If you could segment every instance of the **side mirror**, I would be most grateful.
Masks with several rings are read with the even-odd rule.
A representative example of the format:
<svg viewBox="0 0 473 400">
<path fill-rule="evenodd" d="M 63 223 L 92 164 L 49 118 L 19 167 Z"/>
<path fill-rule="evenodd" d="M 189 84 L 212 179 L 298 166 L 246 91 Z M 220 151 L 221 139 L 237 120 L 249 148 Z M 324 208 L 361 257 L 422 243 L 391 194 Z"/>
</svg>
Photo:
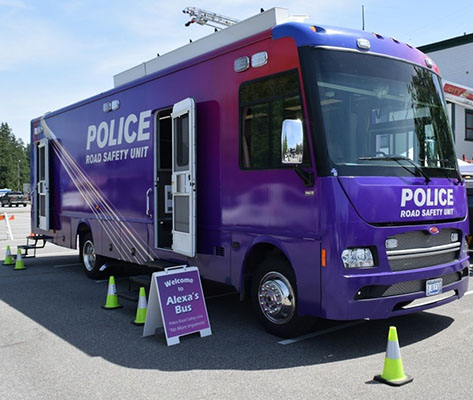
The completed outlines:
<svg viewBox="0 0 473 400">
<path fill-rule="evenodd" d="M 282 164 L 302 164 L 303 160 L 303 128 L 301 120 L 288 120 L 283 120 L 281 138 L 281 160 Z"/>
</svg>

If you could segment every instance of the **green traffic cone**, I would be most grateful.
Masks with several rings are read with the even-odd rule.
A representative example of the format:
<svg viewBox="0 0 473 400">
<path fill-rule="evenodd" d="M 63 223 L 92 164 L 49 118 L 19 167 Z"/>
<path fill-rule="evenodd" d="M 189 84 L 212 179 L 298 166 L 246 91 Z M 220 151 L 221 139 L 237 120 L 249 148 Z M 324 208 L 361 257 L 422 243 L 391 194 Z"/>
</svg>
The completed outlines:
<svg viewBox="0 0 473 400">
<path fill-rule="evenodd" d="M 383 373 L 374 377 L 375 380 L 393 386 L 400 386 L 410 382 L 414 379 L 410 376 L 405 374 L 403 367 L 400 351 L 398 340 L 396 327 L 392 326 L 389 328 L 388 341 L 383 372 Z"/>
<path fill-rule="evenodd" d="M 121 308 L 122 307 L 118 302 L 118 297 L 116 292 L 116 288 L 114 276 L 110 276 L 109 281 L 107 294 L 106 301 L 105 305 L 101 307 L 107 310 Z"/>
<path fill-rule="evenodd" d="M 145 288 L 144 287 L 140 287 L 139 295 L 139 299 L 137 308 L 135 320 L 131 322 L 136 325 L 144 325 L 146 320 L 147 304 Z"/>
<path fill-rule="evenodd" d="M 13 265 L 14 263 L 13 259 L 11 255 L 11 250 L 9 244 L 6 249 L 6 255 L 4 260 L 3 265 Z"/>
<path fill-rule="evenodd" d="M 21 249 L 18 249 L 17 252 L 16 260 L 14 270 L 22 270 L 26 269 L 26 268 L 22 259 Z"/>
</svg>

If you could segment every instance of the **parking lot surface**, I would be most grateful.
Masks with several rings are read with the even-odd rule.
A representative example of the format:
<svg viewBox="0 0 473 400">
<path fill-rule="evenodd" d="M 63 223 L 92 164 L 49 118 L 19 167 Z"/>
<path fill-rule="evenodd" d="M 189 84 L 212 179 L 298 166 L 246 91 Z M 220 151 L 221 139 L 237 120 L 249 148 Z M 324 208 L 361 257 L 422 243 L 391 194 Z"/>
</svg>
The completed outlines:
<svg viewBox="0 0 473 400">
<path fill-rule="evenodd" d="M 470 291 L 460 300 L 435 309 L 389 320 L 376 321 L 324 322 L 309 336 L 286 341 L 266 333 L 253 315 L 248 304 L 240 302 L 238 296 L 229 287 L 226 291 L 204 282 L 204 289 L 213 335 L 201 339 L 198 334 L 182 338 L 179 345 L 167 347 L 163 333 L 147 338 L 142 338 L 142 328 L 131 324 L 136 312 L 136 303 L 120 299 L 123 308 L 111 311 L 102 309 L 107 294 L 107 281 L 87 279 L 79 263 L 78 252 L 49 244 L 38 252 L 38 257 L 24 260 L 27 269 L 20 271 L 2 265 L 7 244 L 15 251 L 17 245 L 25 243 L 25 237 L 29 232 L 29 208 L 0 209 L 16 216 L 10 223 L 14 239 L 7 238 L 5 220 L 0 222 L 0 398 L 5 399 L 246 399 L 338 399 L 445 398 L 470 399 L 473 395 L 472 371 L 473 367 L 473 298 Z M 383 368 L 389 325 L 397 326 L 404 370 L 415 378 L 413 382 L 401 387 L 390 387 L 372 380 Z M 119 292 L 129 290 L 129 277 L 117 270 L 117 287 Z"/>
</svg>

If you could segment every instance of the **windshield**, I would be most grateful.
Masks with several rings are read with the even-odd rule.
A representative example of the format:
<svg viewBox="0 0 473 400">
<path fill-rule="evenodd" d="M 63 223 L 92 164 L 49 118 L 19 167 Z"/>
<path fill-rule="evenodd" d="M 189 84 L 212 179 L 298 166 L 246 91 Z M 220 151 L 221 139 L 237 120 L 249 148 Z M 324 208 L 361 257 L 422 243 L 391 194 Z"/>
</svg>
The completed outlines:
<svg viewBox="0 0 473 400">
<path fill-rule="evenodd" d="M 339 175 L 428 176 L 457 177 L 455 151 L 438 76 L 427 69 L 404 62 L 378 56 L 348 52 L 319 49 L 310 49 L 302 54 L 305 78 L 311 100 L 310 108 L 314 108 L 312 118 L 319 121 L 315 126 L 316 147 L 325 142 L 322 160 L 327 164 L 325 169 Z M 315 153 L 322 154 L 320 147 Z"/>
</svg>

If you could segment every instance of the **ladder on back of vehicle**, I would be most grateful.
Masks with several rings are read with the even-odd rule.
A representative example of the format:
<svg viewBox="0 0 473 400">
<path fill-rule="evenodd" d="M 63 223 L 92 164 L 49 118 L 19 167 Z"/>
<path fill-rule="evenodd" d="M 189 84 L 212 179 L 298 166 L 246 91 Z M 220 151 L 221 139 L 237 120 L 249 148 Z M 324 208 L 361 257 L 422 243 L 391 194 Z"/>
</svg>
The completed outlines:
<svg viewBox="0 0 473 400">
<path fill-rule="evenodd" d="M 26 245 L 19 245 L 17 249 L 21 249 L 22 254 L 22 258 L 36 258 L 36 250 L 39 249 L 44 248 L 48 240 L 52 239 L 52 237 L 45 235 L 31 235 L 26 237 L 27 240 Z M 34 253 L 29 253 L 30 250 Z"/>
</svg>

